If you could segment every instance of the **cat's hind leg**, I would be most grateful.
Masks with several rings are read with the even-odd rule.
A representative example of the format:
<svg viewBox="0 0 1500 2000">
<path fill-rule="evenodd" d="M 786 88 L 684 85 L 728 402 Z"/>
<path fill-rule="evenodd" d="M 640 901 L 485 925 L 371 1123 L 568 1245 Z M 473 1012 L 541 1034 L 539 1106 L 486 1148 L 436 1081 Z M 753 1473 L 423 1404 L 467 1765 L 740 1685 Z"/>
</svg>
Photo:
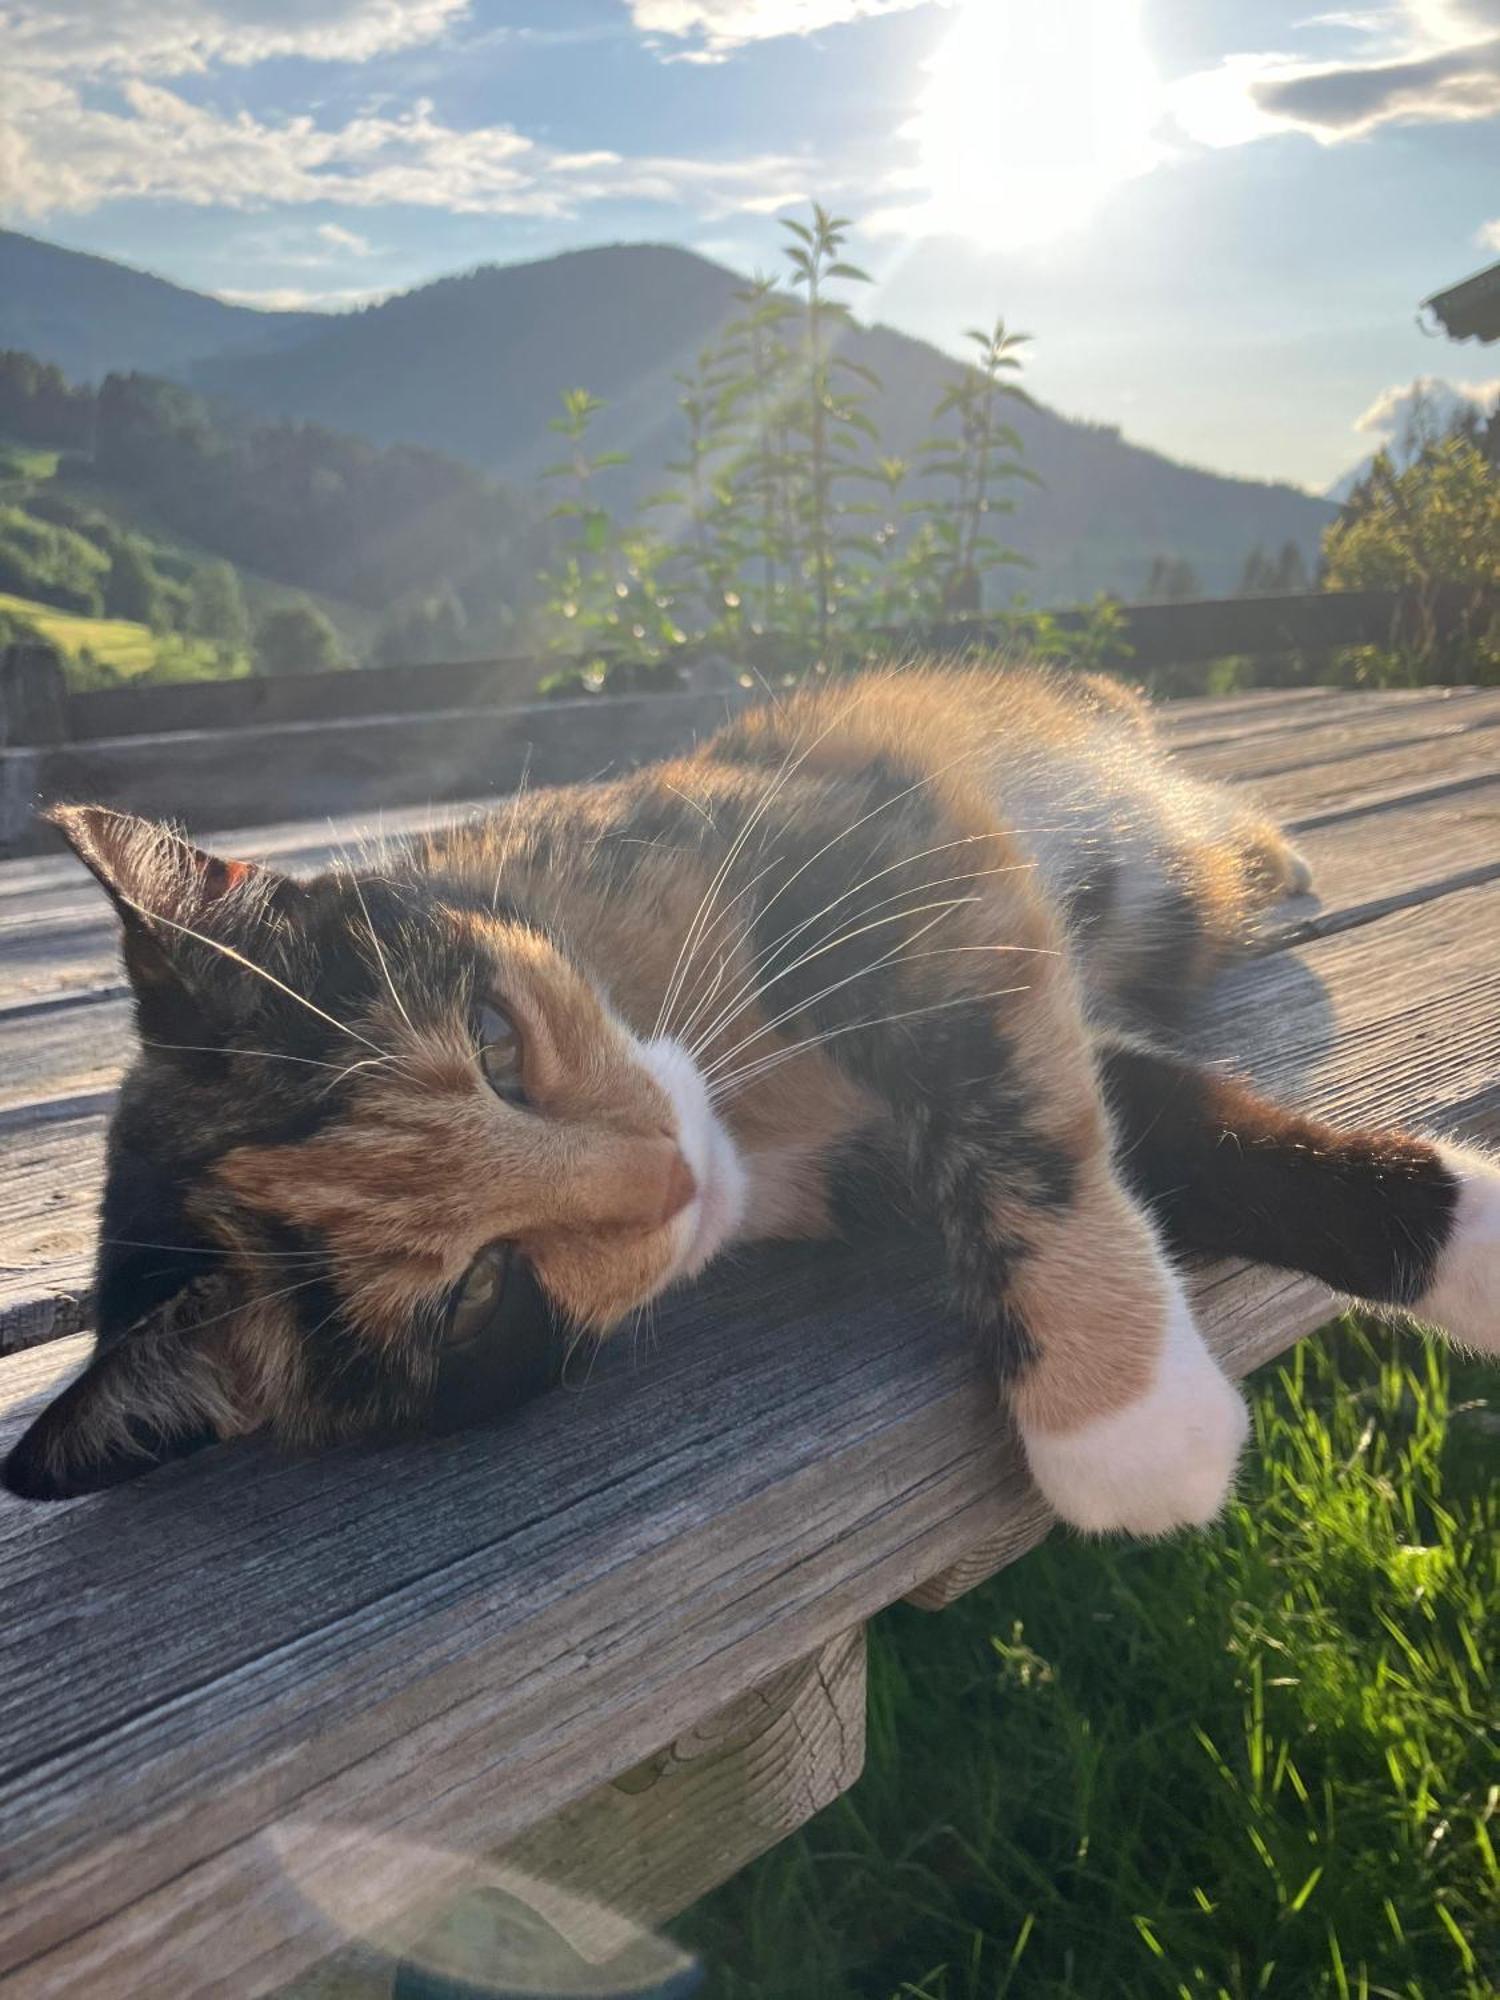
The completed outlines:
<svg viewBox="0 0 1500 2000">
<path fill-rule="evenodd" d="M 1475 1150 L 1406 1133 L 1342 1130 L 1271 1102 L 1234 1079 L 1121 1040 L 1099 1049 L 1101 1072 L 1117 1125 L 1122 1169 L 1176 1249 L 1231 1256 L 1308 1273 L 1349 1296 L 1435 1324 L 1461 1345 L 1500 1355 L 1500 1165 Z"/>
</svg>

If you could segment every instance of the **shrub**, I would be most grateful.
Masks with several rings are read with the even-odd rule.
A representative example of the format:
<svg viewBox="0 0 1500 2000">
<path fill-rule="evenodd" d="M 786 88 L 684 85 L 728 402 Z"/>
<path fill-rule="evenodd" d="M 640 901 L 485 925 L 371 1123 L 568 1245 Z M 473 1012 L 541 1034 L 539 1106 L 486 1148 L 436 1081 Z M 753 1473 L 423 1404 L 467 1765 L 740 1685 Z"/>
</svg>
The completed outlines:
<svg viewBox="0 0 1500 2000">
<path fill-rule="evenodd" d="M 332 672 L 348 666 L 336 631 L 324 614 L 310 606 L 288 606 L 268 613 L 257 626 L 253 642 L 256 671 L 269 676 Z"/>
</svg>

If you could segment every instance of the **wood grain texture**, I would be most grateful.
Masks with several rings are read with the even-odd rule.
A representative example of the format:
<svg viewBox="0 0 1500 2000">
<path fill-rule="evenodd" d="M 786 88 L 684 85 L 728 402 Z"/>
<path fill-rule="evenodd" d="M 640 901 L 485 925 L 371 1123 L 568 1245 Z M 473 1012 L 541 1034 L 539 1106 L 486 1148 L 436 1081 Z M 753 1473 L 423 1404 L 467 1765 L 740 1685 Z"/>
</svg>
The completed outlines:
<svg viewBox="0 0 1500 2000">
<path fill-rule="evenodd" d="M 607 702 L 586 699 L 478 712 L 464 709 L 249 726 L 231 736 L 203 730 L 62 743 L 0 753 L 0 847 L 19 852 L 45 849 L 55 836 L 34 818 L 34 804 L 85 799 L 153 817 L 179 816 L 195 832 L 296 814 L 314 796 L 331 812 L 373 813 L 392 801 L 406 807 L 510 790 L 528 768 L 539 783 L 559 782 L 624 768 L 715 728 L 744 698 L 725 694 L 629 696 Z"/>
<path fill-rule="evenodd" d="M 811 1818 L 857 1780 L 863 1765 L 865 1737 L 865 1643 L 861 1626 L 778 1672 L 641 1762 L 492 1855 L 463 1859 L 463 1875 L 434 1921 L 419 1901 L 405 1911 L 380 1910 L 373 1937 L 359 1923 L 364 1901 L 358 1878 L 345 1879 L 337 1862 L 320 1876 L 316 1897 L 323 1911 L 362 1941 L 279 1990 L 278 2000 L 381 2000 L 390 1993 L 390 1961 L 401 1958 L 438 1977 L 545 1990 L 574 1991 L 579 1969 L 609 1987 L 626 1987 L 625 1970 L 655 1943 L 652 1931 Z"/>
</svg>

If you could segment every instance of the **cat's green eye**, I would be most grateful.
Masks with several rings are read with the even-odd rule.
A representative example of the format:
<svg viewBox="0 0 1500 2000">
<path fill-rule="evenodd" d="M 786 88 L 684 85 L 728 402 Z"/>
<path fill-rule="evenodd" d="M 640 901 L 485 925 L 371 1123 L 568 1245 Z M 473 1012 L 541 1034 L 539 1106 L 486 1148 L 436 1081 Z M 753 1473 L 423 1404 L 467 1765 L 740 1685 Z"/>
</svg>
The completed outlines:
<svg viewBox="0 0 1500 2000">
<path fill-rule="evenodd" d="M 510 1245 L 493 1242 L 478 1253 L 452 1298 L 444 1330 L 445 1343 L 452 1346 L 462 1346 L 474 1340 L 494 1322 L 500 1312 L 511 1260 Z"/>
<path fill-rule="evenodd" d="M 507 1013 L 487 1002 L 480 1002 L 476 1008 L 473 1019 L 473 1030 L 481 1069 L 487 1081 L 499 1096 L 512 1100 L 522 1096 L 521 1066 L 522 1048 L 518 1029 Z"/>
</svg>

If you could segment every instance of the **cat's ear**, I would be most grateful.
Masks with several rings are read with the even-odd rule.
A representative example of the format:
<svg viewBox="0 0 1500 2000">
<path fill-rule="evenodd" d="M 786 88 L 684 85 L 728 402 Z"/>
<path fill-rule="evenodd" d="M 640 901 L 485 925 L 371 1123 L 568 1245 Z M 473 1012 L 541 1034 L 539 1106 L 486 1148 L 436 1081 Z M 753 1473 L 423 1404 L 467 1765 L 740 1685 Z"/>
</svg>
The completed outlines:
<svg viewBox="0 0 1500 2000">
<path fill-rule="evenodd" d="M 94 804 L 52 807 L 45 815 L 109 894 L 121 920 L 125 968 L 141 1008 L 158 1016 L 153 1025 L 170 1036 L 172 1019 L 212 970 L 212 947 L 194 943 L 194 934 L 223 929 L 225 918 L 239 909 L 263 908 L 273 902 L 284 906 L 299 892 L 291 879 L 242 860 L 227 860 L 200 850 L 164 825 Z"/>
<path fill-rule="evenodd" d="M 99 1346 L 89 1365 L 30 1425 L 0 1467 L 0 1484 L 19 1497 L 35 1500 L 66 1500 L 109 1487 L 247 1428 L 239 1415 L 222 1338 L 196 1331 L 191 1322 L 217 1288 L 199 1280 L 126 1335 Z"/>
</svg>

